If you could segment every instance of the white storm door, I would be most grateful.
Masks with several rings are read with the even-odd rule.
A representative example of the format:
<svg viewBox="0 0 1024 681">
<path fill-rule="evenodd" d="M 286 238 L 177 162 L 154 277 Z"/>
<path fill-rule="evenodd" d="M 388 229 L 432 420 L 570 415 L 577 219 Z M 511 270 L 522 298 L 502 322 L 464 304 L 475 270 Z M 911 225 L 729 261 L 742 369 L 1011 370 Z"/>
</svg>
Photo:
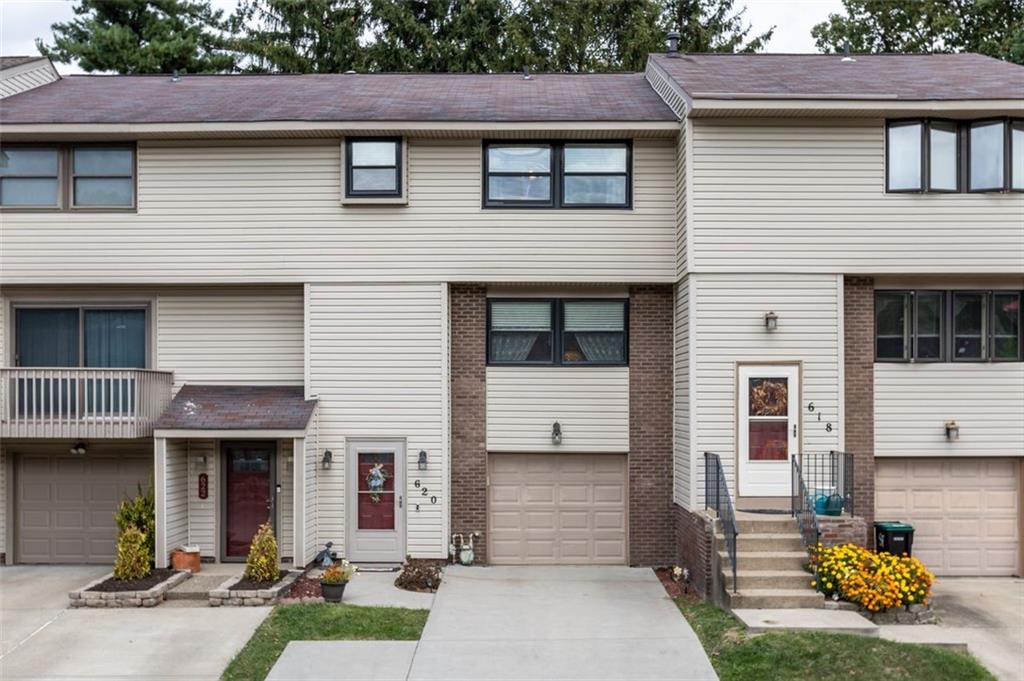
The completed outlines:
<svg viewBox="0 0 1024 681">
<path fill-rule="evenodd" d="M 799 449 L 799 425 L 798 421 L 800 400 L 799 369 L 797 365 L 763 366 L 741 366 L 739 370 L 738 495 L 748 497 L 785 497 L 791 494 L 791 459 Z"/>
<path fill-rule="evenodd" d="M 404 442 L 365 442 L 355 441 L 348 444 L 346 455 L 347 479 L 347 499 L 346 510 L 348 535 L 346 540 L 345 557 L 351 561 L 401 563 L 405 555 L 405 474 L 406 462 Z M 383 485 L 375 485 L 372 479 L 377 478 L 374 469 L 383 474 Z"/>
</svg>

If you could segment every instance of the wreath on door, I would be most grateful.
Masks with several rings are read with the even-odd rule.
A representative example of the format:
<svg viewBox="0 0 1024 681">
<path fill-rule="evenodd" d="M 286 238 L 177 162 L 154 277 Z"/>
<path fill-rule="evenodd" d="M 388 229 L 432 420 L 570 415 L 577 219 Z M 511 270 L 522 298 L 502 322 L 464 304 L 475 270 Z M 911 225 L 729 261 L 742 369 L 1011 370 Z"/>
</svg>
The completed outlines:
<svg viewBox="0 0 1024 681">
<path fill-rule="evenodd" d="M 376 463 L 371 468 L 366 477 L 367 486 L 370 492 L 370 498 L 372 503 L 378 503 L 382 500 L 386 480 L 389 478 L 388 474 L 381 463 Z"/>
</svg>

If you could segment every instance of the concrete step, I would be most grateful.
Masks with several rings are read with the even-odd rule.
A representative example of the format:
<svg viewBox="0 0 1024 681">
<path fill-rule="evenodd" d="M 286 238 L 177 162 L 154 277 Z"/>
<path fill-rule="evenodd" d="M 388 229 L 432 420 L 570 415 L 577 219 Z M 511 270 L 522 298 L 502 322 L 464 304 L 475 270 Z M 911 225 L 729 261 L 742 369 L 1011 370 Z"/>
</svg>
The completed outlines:
<svg viewBox="0 0 1024 681">
<path fill-rule="evenodd" d="M 741 590 L 737 593 L 726 591 L 727 598 L 730 609 L 789 609 L 808 608 L 813 609 L 822 608 L 824 603 L 824 596 L 809 588 L 801 589 L 748 589 L 741 584 Z"/>
<path fill-rule="evenodd" d="M 810 589 L 814 576 L 803 570 L 739 570 L 737 574 L 738 583 L 741 589 Z M 725 587 L 731 590 L 733 585 L 731 570 L 727 570 L 723 575 Z"/>
<path fill-rule="evenodd" d="M 172 589 L 166 593 L 166 601 L 209 601 L 209 591 L 180 591 Z"/>
<path fill-rule="evenodd" d="M 800 551 L 804 549 L 801 536 L 797 533 L 751 533 L 737 535 L 737 549 L 740 553 L 748 551 Z M 718 534 L 717 538 L 720 546 L 726 545 L 724 535 Z"/>
<path fill-rule="evenodd" d="M 747 514 L 737 518 L 737 529 L 740 534 L 787 533 L 798 531 L 796 521 L 788 515 L 781 515 L 767 514 L 760 516 L 753 514 Z"/>
<path fill-rule="evenodd" d="M 852 634 L 877 638 L 880 634 L 880 628 L 869 620 L 854 612 L 819 609 L 733 609 L 733 615 L 745 624 L 749 633 L 756 634 L 777 631 L 789 631 L 822 632 Z M 926 627 L 902 627 L 906 629 L 928 628 Z"/>
<path fill-rule="evenodd" d="M 808 557 L 805 551 L 737 551 L 737 569 L 742 570 L 801 570 L 808 561 Z M 723 571 L 731 570 L 727 551 L 720 551 L 719 556 Z"/>
</svg>

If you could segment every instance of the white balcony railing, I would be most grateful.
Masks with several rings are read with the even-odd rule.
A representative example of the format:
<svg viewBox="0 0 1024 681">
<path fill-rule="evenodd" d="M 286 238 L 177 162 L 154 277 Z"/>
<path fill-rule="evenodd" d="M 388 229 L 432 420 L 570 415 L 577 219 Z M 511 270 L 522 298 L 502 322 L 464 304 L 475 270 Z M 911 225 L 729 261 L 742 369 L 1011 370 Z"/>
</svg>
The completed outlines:
<svg viewBox="0 0 1024 681">
<path fill-rule="evenodd" d="M 170 402 L 173 379 L 173 372 L 135 369 L 70 368 L 1 368 L 0 376 L 0 438 L 139 438 L 152 436 L 154 423 Z"/>
</svg>

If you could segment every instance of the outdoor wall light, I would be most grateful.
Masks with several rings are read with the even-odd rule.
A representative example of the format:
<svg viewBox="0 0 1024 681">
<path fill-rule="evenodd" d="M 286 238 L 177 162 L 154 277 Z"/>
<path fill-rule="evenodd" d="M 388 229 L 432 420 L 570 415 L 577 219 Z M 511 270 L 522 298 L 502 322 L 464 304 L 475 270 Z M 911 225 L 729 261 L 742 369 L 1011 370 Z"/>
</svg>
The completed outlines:
<svg viewBox="0 0 1024 681">
<path fill-rule="evenodd" d="M 427 470 L 427 452 L 424 450 L 420 450 L 418 456 L 418 469 L 422 471 Z"/>
<path fill-rule="evenodd" d="M 765 327 L 767 331 L 771 332 L 776 330 L 778 326 L 778 315 L 772 311 L 770 311 L 765 314 L 764 321 Z"/>
<path fill-rule="evenodd" d="M 71 449 L 69 450 L 71 454 L 80 456 L 86 454 L 86 445 L 83 441 L 79 441 L 73 445 Z"/>
<path fill-rule="evenodd" d="M 324 470 L 330 469 L 332 464 L 333 458 L 333 453 L 329 450 L 325 450 L 322 459 L 321 463 Z"/>
<path fill-rule="evenodd" d="M 556 445 L 560 445 L 562 441 L 562 431 L 560 423 L 557 421 L 555 421 L 552 426 L 551 439 L 552 444 Z"/>
<path fill-rule="evenodd" d="M 947 441 L 959 441 L 959 426 L 954 419 L 945 424 L 945 433 Z"/>
</svg>

